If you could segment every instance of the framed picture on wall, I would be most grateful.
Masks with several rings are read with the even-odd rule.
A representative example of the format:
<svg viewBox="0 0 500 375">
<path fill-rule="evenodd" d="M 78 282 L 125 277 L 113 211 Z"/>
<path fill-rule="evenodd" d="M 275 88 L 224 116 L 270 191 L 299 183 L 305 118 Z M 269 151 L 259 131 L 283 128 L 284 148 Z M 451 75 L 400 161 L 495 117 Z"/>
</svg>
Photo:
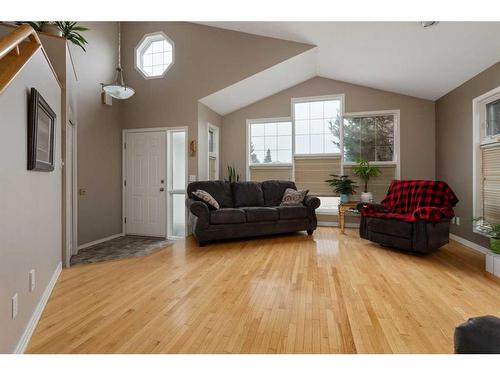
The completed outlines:
<svg viewBox="0 0 500 375">
<path fill-rule="evenodd" d="M 28 170 L 43 171 L 54 171 L 54 166 L 55 124 L 56 116 L 55 112 L 51 109 L 49 105 L 35 88 L 31 88 L 29 103 L 28 126 Z"/>
</svg>

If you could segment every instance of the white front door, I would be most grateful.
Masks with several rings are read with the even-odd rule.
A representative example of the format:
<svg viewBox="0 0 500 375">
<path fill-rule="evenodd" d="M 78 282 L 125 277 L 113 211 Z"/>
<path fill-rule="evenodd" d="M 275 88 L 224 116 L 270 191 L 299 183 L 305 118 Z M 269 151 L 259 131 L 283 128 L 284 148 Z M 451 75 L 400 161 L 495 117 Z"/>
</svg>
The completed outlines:
<svg viewBox="0 0 500 375">
<path fill-rule="evenodd" d="M 125 174 L 124 178 L 125 188 L 125 226 L 127 234 L 161 237 L 166 237 L 166 193 L 165 189 L 166 171 L 166 135 L 164 131 L 151 131 L 147 132 L 134 132 L 126 133 L 125 144 Z"/>
</svg>

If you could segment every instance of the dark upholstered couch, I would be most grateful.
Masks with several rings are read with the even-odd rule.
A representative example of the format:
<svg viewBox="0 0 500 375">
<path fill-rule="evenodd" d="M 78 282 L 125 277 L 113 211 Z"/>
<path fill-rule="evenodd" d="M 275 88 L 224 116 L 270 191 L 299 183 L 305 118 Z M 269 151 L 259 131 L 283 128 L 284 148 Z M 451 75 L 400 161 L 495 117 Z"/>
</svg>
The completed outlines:
<svg viewBox="0 0 500 375">
<path fill-rule="evenodd" d="M 315 211 L 320 205 L 320 200 L 316 197 L 306 196 L 303 205 L 283 207 L 279 206 L 286 188 L 296 189 L 295 182 L 272 180 L 263 182 L 239 182 L 231 183 L 223 181 L 202 181 L 190 183 L 187 189 L 186 205 L 189 211 L 190 222 L 193 233 L 201 247 L 209 241 L 293 232 L 305 230 L 310 236 L 317 227 L 317 221 Z M 198 189 L 205 190 L 215 198 L 221 207 L 217 210 L 210 209 L 208 205 L 201 201 L 194 198 L 192 193 Z"/>
</svg>

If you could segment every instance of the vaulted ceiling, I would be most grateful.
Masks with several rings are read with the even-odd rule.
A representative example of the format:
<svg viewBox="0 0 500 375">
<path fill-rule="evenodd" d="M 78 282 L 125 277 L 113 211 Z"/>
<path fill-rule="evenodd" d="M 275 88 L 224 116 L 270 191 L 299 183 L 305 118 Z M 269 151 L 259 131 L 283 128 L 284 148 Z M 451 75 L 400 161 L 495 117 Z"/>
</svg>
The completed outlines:
<svg viewBox="0 0 500 375">
<path fill-rule="evenodd" d="M 441 22 L 432 27 L 424 28 L 417 22 L 209 22 L 204 24 L 216 27 L 310 44 L 317 46 L 315 68 L 316 74 L 325 77 L 417 97 L 432 100 L 437 99 L 500 60 L 500 22 Z M 267 76 L 268 92 L 275 92 L 285 88 L 283 80 L 270 78 L 275 74 L 280 74 L 278 69 Z M 299 77 L 305 77 L 311 74 L 311 58 L 304 60 L 308 67 L 299 71 Z M 243 103 L 236 104 L 222 109 L 224 113 Z M 252 100 L 261 99 L 254 95 Z M 291 82 L 290 86 L 298 82 Z"/>
</svg>

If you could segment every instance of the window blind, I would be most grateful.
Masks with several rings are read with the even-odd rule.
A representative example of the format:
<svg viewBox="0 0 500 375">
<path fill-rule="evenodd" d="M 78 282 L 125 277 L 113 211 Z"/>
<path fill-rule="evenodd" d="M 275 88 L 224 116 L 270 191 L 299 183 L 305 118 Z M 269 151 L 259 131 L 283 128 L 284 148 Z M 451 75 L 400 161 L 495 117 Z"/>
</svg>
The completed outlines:
<svg viewBox="0 0 500 375">
<path fill-rule="evenodd" d="M 260 182 L 268 180 L 287 180 L 285 181 L 291 180 L 292 171 L 292 167 L 263 167 L 261 168 L 252 166 L 250 169 L 250 180 L 253 181 Z"/>
<path fill-rule="evenodd" d="M 490 146 L 482 147 L 482 175 L 483 181 L 482 185 L 483 203 L 483 218 L 490 223 L 500 223 L 500 145 L 496 145 L 494 146 Z"/>
<path fill-rule="evenodd" d="M 309 189 L 311 195 L 327 196 L 336 195 L 331 187 L 324 181 L 331 178 L 330 174 L 335 174 L 339 175 L 341 170 L 340 156 L 319 156 L 313 158 L 309 157 L 305 158 L 295 157 L 295 182 L 298 189 Z"/>
</svg>

